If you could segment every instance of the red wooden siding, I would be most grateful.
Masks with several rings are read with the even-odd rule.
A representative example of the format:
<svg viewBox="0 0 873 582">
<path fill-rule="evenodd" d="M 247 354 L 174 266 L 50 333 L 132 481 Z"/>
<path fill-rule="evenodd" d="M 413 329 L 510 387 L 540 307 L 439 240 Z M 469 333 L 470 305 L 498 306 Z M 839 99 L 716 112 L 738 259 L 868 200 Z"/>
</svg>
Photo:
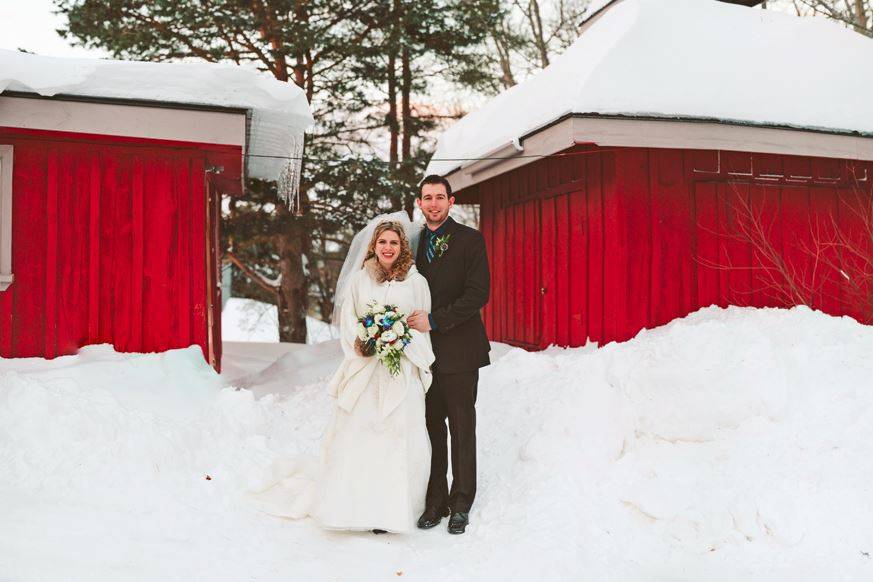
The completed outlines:
<svg viewBox="0 0 873 582">
<path fill-rule="evenodd" d="M 772 256 L 743 236 L 755 224 L 760 224 L 773 251 L 785 258 L 782 267 L 805 283 L 820 282 L 814 292 L 813 305 L 830 313 L 863 319 L 855 291 L 838 271 L 841 258 L 833 248 L 821 248 L 818 259 L 810 250 L 833 235 L 835 223 L 862 248 L 870 244 L 853 209 L 873 195 L 873 165 L 827 159 L 717 151 L 576 147 L 565 156 L 541 160 L 458 193 L 459 203 L 469 199 L 480 202 L 481 224 L 492 267 L 492 296 L 483 313 L 490 338 L 535 349 L 551 344 L 577 346 L 589 339 L 600 342 L 628 339 L 644 328 L 661 325 L 706 305 L 787 306 L 795 303 L 774 279 Z"/>
<path fill-rule="evenodd" d="M 198 344 L 208 359 L 207 264 L 207 238 L 205 168 L 217 156 L 225 166 L 239 164 L 239 148 L 162 143 L 0 128 L 0 142 L 14 146 L 13 191 L 13 270 L 16 280 L 0 298 L 0 354 L 4 357 L 55 356 L 73 353 L 83 344 L 110 343 L 119 351 L 152 352 Z"/>
</svg>

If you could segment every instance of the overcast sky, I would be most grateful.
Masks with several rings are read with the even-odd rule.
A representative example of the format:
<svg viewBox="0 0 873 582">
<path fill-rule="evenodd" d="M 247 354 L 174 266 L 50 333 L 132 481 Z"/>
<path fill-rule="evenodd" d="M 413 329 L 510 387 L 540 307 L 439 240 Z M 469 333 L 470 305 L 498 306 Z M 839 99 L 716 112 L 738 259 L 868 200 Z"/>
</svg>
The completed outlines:
<svg viewBox="0 0 873 582">
<path fill-rule="evenodd" d="M 107 56 L 102 51 L 88 50 L 72 47 L 54 31 L 65 24 L 65 19 L 52 13 L 54 6 L 51 0 L 0 0 L 0 49 L 23 49 L 43 55 L 79 57 L 85 56 L 94 57 Z"/>
<path fill-rule="evenodd" d="M 0 49 L 24 49 L 35 53 L 52 56 L 89 57 L 107 57 L 106 52 L 72 47 L 54 31 L 65 24 L 64 19 L 52 13 L 55 8 L 52 0 L 0 0 Z M 774 2 L 781 9 L 785 8 Z"/>
</svg>

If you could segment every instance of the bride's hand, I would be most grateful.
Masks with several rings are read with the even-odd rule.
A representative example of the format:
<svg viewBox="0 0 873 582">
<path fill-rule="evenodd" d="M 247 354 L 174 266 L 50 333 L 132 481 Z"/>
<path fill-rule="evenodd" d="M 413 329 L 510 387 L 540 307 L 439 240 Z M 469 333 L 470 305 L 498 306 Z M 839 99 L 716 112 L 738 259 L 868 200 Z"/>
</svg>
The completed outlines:
<svg viewBox="0 0 873 582">
<path fill-rule="evenodd" d="M 414 310 L 407 318 L 407 322 L 411 328 L 423 333 L 431 330 L 430 323 L 428 317 L 428 313 L 422 310 Z"/>
<path fill-rule="evenodd" d="M 368 357 L 374 355 L 374 353 L 371 345 L 364 342 L 359 338 L 356 338 L 354 344 L 355 352 L 359 355 L 363 357 Z"/>
</svg>

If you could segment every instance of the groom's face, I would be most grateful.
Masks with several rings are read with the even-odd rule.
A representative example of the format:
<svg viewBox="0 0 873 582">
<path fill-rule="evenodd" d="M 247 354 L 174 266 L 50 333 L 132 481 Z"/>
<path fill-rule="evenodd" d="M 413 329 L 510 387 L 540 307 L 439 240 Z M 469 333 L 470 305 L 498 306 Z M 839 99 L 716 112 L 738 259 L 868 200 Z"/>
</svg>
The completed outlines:
<svg viewBox="0 0 873 582">
<path fill-rule="evenodd" d="M 426 220 L 430 224 L 440 224 L 445 221 L 454 202 L 454 197 L 448 197 L 444 184 L 423 184 L 421 194 L 417 202 Z"/>
</svg>

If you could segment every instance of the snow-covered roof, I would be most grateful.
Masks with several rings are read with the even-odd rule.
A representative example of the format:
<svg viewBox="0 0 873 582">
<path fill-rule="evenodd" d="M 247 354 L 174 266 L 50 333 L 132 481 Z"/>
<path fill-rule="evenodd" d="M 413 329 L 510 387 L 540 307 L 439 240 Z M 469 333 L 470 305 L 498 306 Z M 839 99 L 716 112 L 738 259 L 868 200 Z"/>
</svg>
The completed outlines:
<svg viewBox="0 0 873 582">
<path fill-rule="evenodd" d="M 619 0 L 585 24 L 581 37 L 549 66 L 530 79 L 507 90 L 454 124 L 441 135 L 427 172 L 446 175 L 471 162 L 463 160 L 482 158 L 569 115 L 705 120 L 741 124 L 808 129 L 873 137 L 873 40 L 822 18 L 806 18 L 708 0 Z"/>
<path fill-rule="evenodd" d="M 251 111 L 251 123 L 248 147 L 247 170 L 249 176 L 269 180 L 278 179 L 293 149 L 301 143 L 303 131 L 314 122 L 304 92 L 295 84 L 281 82 L 257 71 L 234 65 L 190 62 L 154 63 L 111 60 L 48 57 L 0 49 L 0 93 L 7 91 L 33 93 L 43 96 L 65 96 L 159 102 L 197 106 L 237 108 Z"/>
</svg>

